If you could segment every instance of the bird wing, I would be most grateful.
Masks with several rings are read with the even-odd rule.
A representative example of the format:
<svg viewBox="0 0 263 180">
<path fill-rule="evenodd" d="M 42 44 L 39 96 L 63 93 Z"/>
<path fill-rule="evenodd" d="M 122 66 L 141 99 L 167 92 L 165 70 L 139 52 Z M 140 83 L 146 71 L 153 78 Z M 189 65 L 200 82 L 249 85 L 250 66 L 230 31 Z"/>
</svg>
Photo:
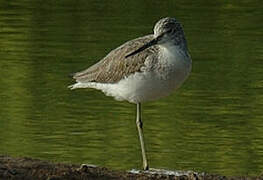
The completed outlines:
<svg viewBox="0 0 263 180">
<path fill-rule="evenodd" d="M 129 57 L 125 58 L 126 55 L 139 48 L 145 44 L 153 39 L 153 35 L 148 35 L 143 37 L 132 40 L 127 42 L 116 49 L 112 50 L 107 56 L 97 63 L 93 65 L 84 71 L 78 72 L 73 75 L 73 78 L 78 82 L 86 83 L 87 82 L 110 83 L 115 83 L 128 76 L 136 72 L 142 72 L 142 67 L 146 65 L 144 64 L 145 60 L 153 55 L 157 50 L 158 46 L 153 46 L 147 49 L 142 52 Z"/>
</svg>

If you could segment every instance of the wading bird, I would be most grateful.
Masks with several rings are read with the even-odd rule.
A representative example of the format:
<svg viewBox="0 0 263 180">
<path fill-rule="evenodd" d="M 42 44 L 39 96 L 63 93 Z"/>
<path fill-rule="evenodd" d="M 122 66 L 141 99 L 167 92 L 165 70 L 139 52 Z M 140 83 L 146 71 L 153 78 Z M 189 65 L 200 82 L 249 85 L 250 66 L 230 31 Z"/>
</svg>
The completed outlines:
<svg viewBox="0 0 263 180">
<path fill-rule="evenodd" d="M 187 44 L 181 24 L 174 18 L 167 17 L 159 20 L 154 27 L 154 34 L 148 35 L 129 41 L 117 48 L 113 50 L 105 57 L 97 63 L 85 70 L 74 74 L 73 77 L 76 81 L 76 83 L 68 87 L 71 89 L 84 88 L 94 88 L 103 91 L 107 96 L 112 96 L 117 100 L 125 100 L 131 103 L 137 104 L 137 112 L 136 121 L 141 147 L 143 163 L 143 169 L 148 171 L 149 167 L 147 160 L 144 146 L 143 129 L 143 125 L 141 117 L 141 103 L 148 101 L 157 99 L 168 95 L 180 86 L 187 78 L 191 70 L 192 61 L 188 51 Z"/>
</svg>

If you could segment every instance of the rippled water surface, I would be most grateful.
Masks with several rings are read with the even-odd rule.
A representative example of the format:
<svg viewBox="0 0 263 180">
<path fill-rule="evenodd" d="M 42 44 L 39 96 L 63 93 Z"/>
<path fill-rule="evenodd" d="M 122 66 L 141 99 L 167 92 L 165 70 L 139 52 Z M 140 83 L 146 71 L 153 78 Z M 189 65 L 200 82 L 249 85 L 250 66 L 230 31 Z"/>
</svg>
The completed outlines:
<svg viewBox="0 0 263 180">
<path fill-rule="evenodd" d="M 15 1 L 0 1 L 0 150 L 0 154 L 8 154 L 14 156 L 26 156 L 58 162 L 87 163 L 105 166 L 115 169 L 132 169 L 141 167 L 141 157 L 135 122 L 135 105 L 124 102 L 118 102 L 98 91 L 92 89 L 71 91 L 66 88 L 72 83 L 67 74 L 84 69 L 104 57 L 110 50 L 131 39 L 151 33 L 154 23 L 162 17 L 175 16 L 183 24 L 193 62 L 193 69 L 190 77 L 179 90 L 168 97 L 156 101 L 143 104 L 143 116 L 146 147 L 151 167 L 169 169 L 203 171 L 228 175 L 259 175 L 263 168 L 263 29 L 262 19 L 263 19 L 262 2 L 258 0 L 250 1 L 189 1 L 182 0 L 176 1 L 97 1 L 87 0 L 45 1 L 13 0 Z"/>
</svg>

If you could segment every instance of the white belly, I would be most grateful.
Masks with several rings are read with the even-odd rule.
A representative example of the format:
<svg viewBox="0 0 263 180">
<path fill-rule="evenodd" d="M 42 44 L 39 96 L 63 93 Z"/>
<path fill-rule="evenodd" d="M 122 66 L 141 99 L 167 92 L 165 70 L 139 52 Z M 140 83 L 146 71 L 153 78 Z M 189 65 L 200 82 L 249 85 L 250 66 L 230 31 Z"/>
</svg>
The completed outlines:
<svg viewBox="0 0 263 180">
<path fill-rule="evenodd" d="M 105 94 L 109 96 L 113 96 L 117 100 L 126 100 L 132 103 L 136 103 L 154 100 L 168 95 L 180 86 L 187 77 L 189 73 L 190 69 L 176 69 L 170 73 L 163 76 L 156 72 L 150 72 L 136 73 L 114 84 L 102 83 L 97 83 L 93 82 L 89 83 L 77 83 L 75 88 L 88 88 L 86 87 L 102 90 Z"/>
<path fill-rule="evenodd" d="M 157 74 L 153 72 L 146 72 L 144 73 L 136 73 L 132 75 L 127 78 L 122 80 L 116 84 L 106 85 L 106 84 L 101 86 L 105 86 L 100 89 L 107 95 L 113 96 L 117 100 L 126 100 L 132 103 L 136 103 L 154 100 L 168 95 L 180 86 L 186 78 L 186 76 L 181 74 L 180 73 L 180 77 L 178 76 L 169 77 L 168 79 L 164 79 Z M 179 73 L 176 74 L 179 75 Z"/>
<path fill-rule="evenodd" d="M 180 86 L 188 76 L 191 70 L 191 61 L 190 57 L 181 55 L 180 53 L 172 53 L 164 51 L 165 55 L 164 60 L 162 60 L 154 70 L 150 70 L 136 73 L 129 76 L 123 79 L 118 82 L 113 84 L 107 83 L 95 83 L 97 82 L 80 83 L 80 82 L 73 85 L 72 89 L 79 88 L 93 88 L 101 90 L 108 96 L 113 96 L 117 100 L 126 100 L 132 103 L 136 103 L 154 100 L 168 95 Z"/>
</svg>

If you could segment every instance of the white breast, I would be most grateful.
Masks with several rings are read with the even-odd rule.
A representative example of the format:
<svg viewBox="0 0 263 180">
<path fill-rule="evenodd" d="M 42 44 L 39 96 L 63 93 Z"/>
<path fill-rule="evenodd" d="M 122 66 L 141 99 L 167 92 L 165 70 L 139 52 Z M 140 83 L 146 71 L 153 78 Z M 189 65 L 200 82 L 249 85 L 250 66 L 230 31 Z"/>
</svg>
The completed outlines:
<svg viewBox="0 0 263 180">
<path fill-rule="evenodd" d="M 117 100 L 126 100 L 132 103 L 136 103 L 148 101 L 157 99 L 168 95 L 180 86 L 190 73 L 191 69 L 191 59 L 189 55 L 184 53 L 179 50 L 181 49 L 163 47 L 159 53 L 158 61 L 154 69 L 148 68 L 152 70 L 146 70 L 142 72 L 138 72 L 131 75 L 123 79 L 118 82 L 113 84 L 103 83 L 98 83 L 92 82 L 83 84 L 83 83 L 78 84 L 78 88 L 93 88 L 101 90 L 108 96 L 113 96 Z M 146 66 L 149 66 L 147 60 L 146 62 Z"/>
<path fill-rule="evenodd" d="M 122 80 L 115 84 L 107 85 L 105 84 L 103 88 L 99 88 L 103 91 L 108 95 L 115 97 L 115 99 L 120 100 L 126 100 L 133 103 L 143 102 L 157 99 L 164 96 L 168 95 L 176 89 L 182 84 L 189 74 L 191 70 L 191 60 L 190 56 L 186 55 L 178 49 L 169 49 L 164 47 L 161 51 L 159 56 L 160 60 L 159 60 L 155 70 L 136 73 Z"/>
</svg>

